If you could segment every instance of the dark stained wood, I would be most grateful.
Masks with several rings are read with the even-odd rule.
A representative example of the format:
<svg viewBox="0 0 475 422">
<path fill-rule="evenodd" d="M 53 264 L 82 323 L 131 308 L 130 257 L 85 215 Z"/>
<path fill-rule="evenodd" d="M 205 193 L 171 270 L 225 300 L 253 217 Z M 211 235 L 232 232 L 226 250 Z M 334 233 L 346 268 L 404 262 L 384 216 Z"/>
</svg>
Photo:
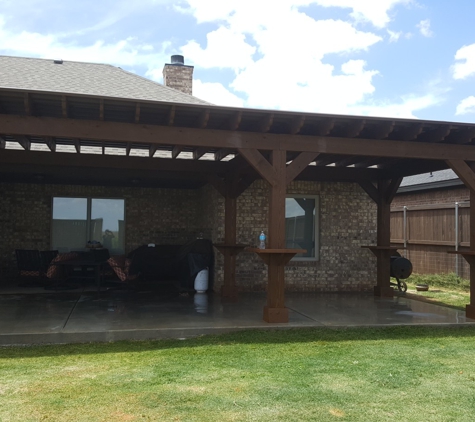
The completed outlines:
<svg viewBox="0 0 475 422">
<path fill-rule="evenodd" d="M 467 128 L 469 129 L 464 129 L 456 131 L 452 131 L 445 139 L 448 143 L 449 142 L 460 144 L 469 143 L 475 138 L 475 128 Z"/>
<path fill-rule="evenodd" d="M 315 135 L 320 136 L 324 136 L 328 135 L 332 131 L 334 127 L 336 122 L 334 118 L 329 118 L 327 119 L 326 119 L 321 122 L 319 122 L 316 128 Z"/>
<path fill-rule="evenodd" d="M 208 152 L 208 149 L 206 148 L 198 148 L 194 150 L 193 151 L 193 159 L 196 160 L 197 160 L 202 157 L 202 156 Z"/>
<path fill-rule="evenodd" d="M 61 104 L 62 116 L 63 118 L 67 118 L 69 117 L 68 108 L 68 104 L 67 97 L 66 95 L 62 95 L 61 100 Z"/>
<path fill-rule="evenodd" d="M 294 116 L 290 125 L 289 132 L 290 134 L 294 135 L 299 133 L 305 122 L 305 117 L 306 116 L 303 115 L 299 116 Z"/>
<path fill-rule="evenodd" d="M 174 105 L 172 105 L 169 110 L 166 124 L 169 126 L 173 126 L 176 112 L 176 106 Z"/>
<path fill-rule="evenodd" d="M 363 118 L 362 120 L 355 120 L 348 124 L 347 126 L 344 130 L 340 135 L 348 138 L 358 137 L 365 127 L 366 122 Z"/>
<path fill-rule="evenodd" d="M 5 137 L 0 136 L 0 149 L 5 149 L 6 147 L 6 142 L 4 138 Z"/>
<path fill-rule="evenodd" d="M 135 108 L 135 112 L 134 121 L 135 123 L 139 123 L 140 121 L 141 107 L 139 102 L 137 102 Z"/>
<path fill-rule="evenodd" d="M 286 169 L 286 184 L 290 184 L 312 161 L 314 161 L 319 154 L 314 153 L 312 152 L 308 153 L 306 152 L 302 152 L 292 161 Z"/>
<path fill-rule="evenodd" d="M 452 126 L 450 125 L 444 125 L 442 126 L 437 128 L 426 132 L 421 133 L 418 137 L 417 140 L 425 142 L 441 142 L 450 134 Z"/>
<path fill-rule="evenodd" d="M 182 147 L 178 145 L 175 145 L 172 150 L 172 159 L 176 159 L 178 156 L 182 151 Z"/>
<path fill-rule="evenodd" d="M 19 135 L 17 136 L 16 137 L 16 141 L 22 146 L 24 150 L 29 151 L 30 151 L 31 145 L 31 141 L 28 137 L 20 135 Z"/>
<path fill-rule="evenodd" d="M 28 93 L 24 93 L 24 104 L 25 114 L 28 116 L 32 114 L 31 112 L 32 112 L 31 108 L 32 108 L 30 97 Z"/>
<path fill-rule="evenodd" d="M 130 156 L 131 148 L 132 150 L 132 145 L 131 143 L 127 143 L 126 148 L 126 156 Z"/>
<path fill-rule="evenodd" d="M 238 130 L 239 127 L 242 119 L 242 111 L 237 111 L 229 120 L 229 130 L 234 131 Z"/>
<path fill-rule="evenodd" d="M 104 100 L 102 99 L 100 99 L 99 104 L 99 119 L 100 121 L 104 121 L 105 112 L 104 109 Z"/>
<path fill-rule="evenodd" d="M 361 187 L 370 197 L 376 204 L 378 204 L 379 198 L 379 194 L 378 190 L 374 184 L 367 180 L 361 180 L 358 182 Z"/>
<path fill-rule="evenodd" d="M 475 173 L 465 161 L 461 160 L 447 160 L 447 163 L 457 175 L 471 191 L 471 192 L 475 192 Z"/>
<path fill-rule="evenodd" d="M 80 154 L 81 150 L 80 142 L 79 139 L 73 139 L 73 143 L 77 153 Z"/>
<path fill-rule="evenodd" d="M 153 157 L 155 153 L 157 150 L 157 145 L 150 145 L 149 150 L 149 157 Z"/>
<path fill-rule="evenodd" d="M 274 117 L 273 113 L 269 113 L 261 119 L 259 126 L 259 132 L 267 132 L 271 129 L 273 122 Z"/>
<path fill-rule="evenodd" d="M 72 138 L 91 139 L 106 141 L 173 145 L 204 146 L 214 148 L 253 148 L 265 150 L 273 149 L 338 154 L 401 158 L 417 158 L 430 160 L 459 159 L 475 161 L 475 148 L 469 145 L 433 144 L 428 148 L 426 144 L 418 142 L 404 142 L 364 139 L 350 139 L 346 138 L 272 134 L 268 133 L 243 132 L 157 126 L 140 125 L 129 123 L 106 122 L 25 116 L 0 115 L 0 125 L 3 133 Z"/>
<path fill-rule="evenodd" d="M 385 191 L 384 196 L 385 194 L 384 200 L 390 204 L 394 198 L 395 194 L 396 194 L 403 179 L 401 176 L 400 178 L 396 178 L 391 180 L 388 186 Z"/>
<path fill-rule="evenodd" d="M 224 180 L 216 175 L 217 174 L 209 174 L 207 178 L 208 182 L 224 197 L 226 196 L 227 192 L 226 184 Z"/>
<path fill-rule="evenodd" d="M 220 161 L 230 154 L 231 152 L 230 150 L 226 149 L 220 149 L 214 153 L 214 156 L 216 161 Z"/>
<path fill-rule="evenodd" d="M 413 123 L 406 127 L 400 128 L 392 132 L 389 136 L 390 139 L 395 139 L 403 141 L 411 141 L 417 139 L 418 135 L 422 133 L 423 127 L 423 123 Z"/>
<path fill-rule="evenodd" d="M 371 138 L 378 139 L 384 139 L 388 137 L 394 129 L 395 125 L 395 121 L 383 121 L 377 126 L 371 130 Z"/>
<path fill-rule="evenodd" d="M 56 144 L 55 140 L 51 137 L 47 137 L 46 139 L 45 137 L 46 144 L 50 150 L 50 151 L 55 152 L 56 150 Z"/>
<path fill-rule="evenodd" d="M 202 111 L 199 118 L 198 117 L 197 126 L 199 128 L 206 128 L 207 126 L 210 115 L 210 110 L 208 109 L 206 109 Z"/>
<path fill-rule="evenodd" d="M 277 183 L 277 176 L 274 168 L 257 149 L 246 148 L 244 149 L 239 149 L 238 151 L 261 176 L 265 180 L 270 184 L 273 185 Z"/>
</svg>

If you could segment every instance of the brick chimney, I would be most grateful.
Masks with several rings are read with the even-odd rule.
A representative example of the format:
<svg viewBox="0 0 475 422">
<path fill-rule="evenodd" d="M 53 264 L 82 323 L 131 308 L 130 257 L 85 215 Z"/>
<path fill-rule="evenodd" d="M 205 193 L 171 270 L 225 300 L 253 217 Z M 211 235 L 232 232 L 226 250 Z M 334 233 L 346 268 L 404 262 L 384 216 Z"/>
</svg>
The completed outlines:
<svg viewBox="0 0 475 422">
<path fill-rule="evenodd" d="M 192 84 L 193 66 L 184 65 L 184 57 L 181 55 L 171 55 L 171 64 L 165 64 L 163 71 L 163 75 L 164 85 L 178 90 L 190 95 L 192 95 Z"/>
</svg>

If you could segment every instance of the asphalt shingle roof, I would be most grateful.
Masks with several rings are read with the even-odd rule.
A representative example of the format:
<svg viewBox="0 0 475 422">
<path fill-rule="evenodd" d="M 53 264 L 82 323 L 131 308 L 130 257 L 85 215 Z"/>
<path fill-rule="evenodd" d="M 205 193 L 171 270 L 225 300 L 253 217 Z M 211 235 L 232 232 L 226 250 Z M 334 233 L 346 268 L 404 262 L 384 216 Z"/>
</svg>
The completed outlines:
<svg viewBox="0 0 475 422">
<path fill-rule="evenodd" d="M 165 86 L 111 65 L 69 61 L 64 61 L 60 64 L 56 64 L 53 60 L 4 56 L 0 56 L 0 88 L 6 88 L 91 95 L 139 100 L 166 101 L 176 103 L 201 104 L 211 104 L 205 101 Z"/>
<path fill-rule="evenodd" d="M 443 182 L 451 180 L 455 180 L 459 178 L 450 168 L 445 170 L 437 171 L 431 173 L 427 173 L 406 177 L 402 180 L 401 187 L 405 187 L 417 185 L 427 184 L 431 184 L 439 182 Z"/>
</svg>

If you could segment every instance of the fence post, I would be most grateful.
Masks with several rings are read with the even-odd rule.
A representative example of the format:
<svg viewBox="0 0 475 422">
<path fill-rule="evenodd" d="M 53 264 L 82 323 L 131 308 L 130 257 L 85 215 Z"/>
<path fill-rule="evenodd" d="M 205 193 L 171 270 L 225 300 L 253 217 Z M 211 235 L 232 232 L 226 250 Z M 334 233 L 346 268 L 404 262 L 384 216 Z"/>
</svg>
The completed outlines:
<svg viewBox="0 0 475 422">
<path fill-rule="evenodd" d="M 403 209 L 403 231 L 404 249 L 404 257 L 407 257 L 407 249 L 406 251 L 407 245 L 407 206 L 404 206 Z"/>
<path fill-rule="evenodd" d="M 459 203 L 455 201 L 455 251 L 459 251 Z M 459 256 L 457 253 L 455 256 L 455 272 L 458 277 L 459 275 Z"/>
</svg>

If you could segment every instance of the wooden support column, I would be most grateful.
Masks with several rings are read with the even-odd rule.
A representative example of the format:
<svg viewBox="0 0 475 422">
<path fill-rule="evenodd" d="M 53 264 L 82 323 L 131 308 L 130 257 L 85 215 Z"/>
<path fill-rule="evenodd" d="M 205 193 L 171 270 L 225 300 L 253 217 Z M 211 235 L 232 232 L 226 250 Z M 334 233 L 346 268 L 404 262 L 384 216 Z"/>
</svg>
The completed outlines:
<svg viewBox="0 0 475 422">
<path fill-rule="evenodd" d="M 212 185 L 224 196 L 225 202 L 225 235 L 224 244 L 217 244 L 213 245 L 224 255 L 224 277 L 221 295 L 223 299 L 234 301 L 238 300 L 238 289 L 236 283 L 236 256 L 245 249 L 249 245 L 239 244 L 236 243 L 237 239 L 237 199 L 241 194 L 252 182 L 254 178 L 241 178 L 236 174 L 227 174 L 224 180 L 212 175 L 209 180 Z"/>
<path fill-rule="evenodd" d="M 240 153 L 251 165 L 270 185 L 269 210 L 268 242 L 266 250 L 253 249 L 268 266 L 267 303 L 264 307 L 263 317 L 266 322 L 273 323 L 285 323 L 289 321 L 289 312 L 285 305 L 285 266 L 295 254 L 305 252 L 301 250 L 291 250 L 285 248 L 285 210 L 286 186 L 305 168 L 317 157 L 319 153 L 300 153 L 287 168 L 286 161 L 286 150 L 272 150 L 270 163 L 257 149 L 239 149 Z"/>
<path fill-rule="evenodd" d="M 475 162 L 468 163 L 462 160 L 447 160 L 447 163 L 464 183 L 466 187 L 470 189 L 470 247 L 469 251 L 449 251 L 452 253 L 457 253 L 463 256 L 470 266 L 470 303 L 466 307 L 466 318 L 475 319 Z"/>
<path fill-rule="evenodd" d="M 375 296 L 386 297 L 393 297 L 394 291 L 390 284 L 390 257 L 395 248 L 391 248 L 390 241 L 390 206 L 393 199 L 402 180 L 402 177 L 390 180 L 379 180 L 376 188 L 371 182 L 359 182 L 360 185 L 377 204 L 377 247 L 368 247 L 377 258 L 377 283 L 374 289 Z"/>
</svg>

